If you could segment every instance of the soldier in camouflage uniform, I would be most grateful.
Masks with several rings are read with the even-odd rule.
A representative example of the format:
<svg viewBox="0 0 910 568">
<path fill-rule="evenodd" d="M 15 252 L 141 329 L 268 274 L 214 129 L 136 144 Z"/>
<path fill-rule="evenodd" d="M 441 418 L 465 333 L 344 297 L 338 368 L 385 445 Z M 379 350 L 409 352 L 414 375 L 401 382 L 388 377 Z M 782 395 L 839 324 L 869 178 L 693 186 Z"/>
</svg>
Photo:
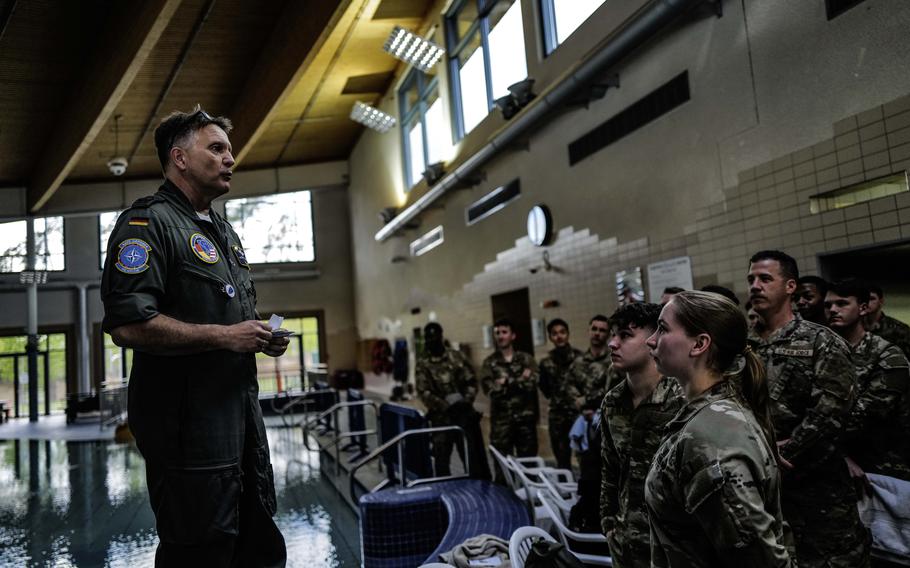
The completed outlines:
<svg viewBox="0 0 910 568">
<path fill-rule="evenodd" d="M 751 302 L 765 324 L 761 334 L 751 333 L 749 340 L 752 348 L 763 360 L 767 371 L 771 402 L 771 412 L 782 464 L 782 504 L 784 517 L 793 533 L 788 536 L 788 546 L 801 567 L 842 567 L 857 568 L 869 565 L 869 535 L 859 518 L 850 477 L 842 452 L 836 444 L 853 404 L 855 393 L 855 372 L 847 343 L 828 328 L 807 322 L 792 312 L 791 297 L 797 287 L 798 269 L 794 258 L 779 251 L 762 251 L 752 257 L 748 276 Z"/>
<path fill-rule="evenodd" d="M 578 411 L 567 387 L 567 376 L 569 367 L 576 358 L 581 356 L 582 352 L 569 344 L 569 326 L 564 320 L 557 318 L 550 321 L 547 325 L 548 336 L 554 347 L 539 364 L 539 386 L 542 393 L 549 401 L 548 423 L 550 443 L 558 468 L 571 469 L 571 448 L 569 442 L 569 432 L 578 415 Z"/>
<path fill-rule="evenodd" d="M 538 367 L 532 355 L 514 350 L 513 343 L 516 337 L 512 323 L 507 320 L 498 320 L 494 325 L 494 335 L 498 350 L 483 360 L 480 375 L 481 386 L 490 399 L 490 443 L 503 454 L 521 457 L 535 456 L 538 452 L 537 429 L 537 399 Z M 496 479 L 502 481 L 500 472 Z"/>
<path fill-rule="evenodd" d="M 736 304 L 714 292 L 688 291 L 677 294 L 661 311 L 659 328 L 647 341 L 661 374 L 676 376 L 687 402 L 665 428 L 665 435 L 646 478 L 645 493 L 652 538 L 651 566 L 658 568 L 713 568 L 722 566 L 742 568 L 785 568 L 793 565 L 782 540 L 784 534 L 780 503 L 780 478 L 768 405 L 766 377 L 760 360 L 747 346 L 747 322 Z"/>
<path fill-rule="evenodd" d="M 664 427 L 685 403 L 676 379 L 660 376 L 645 340 L 656 330 L 661 305 L 645 303 L 635 303 L 621 307 L 610 318 L 612 334 L 609 344 L 613 366 L 618 375 L 627 377 L 607 393 L 601 407 L 601 426 L 602 438 L 601 453 L 600 522 L 603 534 L 607 535 L 614 567 L 650 568 L 650 530 L 644 498 L 644 484 L 651 462 L 663 436 Z"/>
<path fill-rule="evenodd" d="M 883 312 L 884 300 L 884 294 L 882 288 L 876 285 L 870 285 L 870 298 L 868 312 L 865 316 L 865 326 L 866 330 L 884 339 L 900 348 L 906 357 L 910 358 L 910 326 L 894 318 L 887 315 Z"/>
<path fill-rule="evenodd" d="M 477 446 L 476 438 L 479 434 L 479 413 L 474 410 L 473 405 L 477 392 L 477 380 L 471 364 L 462 353 L 445 345 L 443 337 L 443 330 L 440 324 L 432 322 L 424 327 L 425 350 L 418 358 L 415 368 L 417 395 L 427 408 L 427 418 L 433 427 L 458 425 L 464 428 L 470 454 L 469 462 L 472 476 L 489 479 L 482 438 Z M 433 451 L 436 474 L 442 476 L 450 475 L 450 459 L 453 445 L 455 445 L 464 464 L 464 447 L 460 436 L 452 431 L 433 434 Z"/>
<path fill-rule="evenodd" d="M 847 422 L 845 440 L 848 455 L 847 462 L 854 479 L 865 479 L 865 471 L 910 481 L 910 365 L 900 348 L 864 330 L 863 317 L 867 308 L 869 297 L 869 286 L 859 281 L 849 280 L 833 284 L 827 295 L 825 303 L 830 315 L 829 325 L 853 347 L 853 361 L 857 376 L 857 399 Z"/>
<path fill-rule="evenodd" d="M 575 400 L 577 413 L 585 403 L 594 408 L 599 408 L 607 390 L 612 387 L 620 381 L 619 374 L 613 370 L 607 343 L 609 335 L 609 322 L 607 317 L 603 315 L 594 315 L 589 324 L 589 348 L 582 356 L 575 359 L 568 371 L 568 390 L 567 395 Z"/>
</svg>

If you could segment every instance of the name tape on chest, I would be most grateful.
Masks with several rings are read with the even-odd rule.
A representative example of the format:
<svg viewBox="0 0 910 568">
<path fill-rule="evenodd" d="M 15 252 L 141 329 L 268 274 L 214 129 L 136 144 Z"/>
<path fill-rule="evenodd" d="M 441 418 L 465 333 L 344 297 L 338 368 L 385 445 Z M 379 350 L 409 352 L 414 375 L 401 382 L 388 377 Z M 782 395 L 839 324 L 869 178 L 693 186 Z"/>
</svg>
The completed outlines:
<svg viewBox="0 0 910 568">
<path fill-rule="evenodd" d="M 217 249 L 213 243 L 205 236 L 200 233 L 194 233 L 190 236 L 189 243 L 191 249 L 197 258 L 208 264 L 213 264 L 217 263 L 220 257 Z"/>
<path fill-rule="evenodd" d="M 146 271 L 149 267 L 149 254 L 151 250 L 151 246 L 146 242 L 140 239 L 131 238 L 123 241 L 119 245 L 119 249 L 115 266 L 118 271 L 127 274 L 138 274 Z"/>
<path fill-rule="evenodd" d="M 812 357 L 814 354 L 814 350 L 810 348 L 794 348 L 778 347 L 771 352 L 775 355 L 778 355 L 796 357 Z"/>
</svg>

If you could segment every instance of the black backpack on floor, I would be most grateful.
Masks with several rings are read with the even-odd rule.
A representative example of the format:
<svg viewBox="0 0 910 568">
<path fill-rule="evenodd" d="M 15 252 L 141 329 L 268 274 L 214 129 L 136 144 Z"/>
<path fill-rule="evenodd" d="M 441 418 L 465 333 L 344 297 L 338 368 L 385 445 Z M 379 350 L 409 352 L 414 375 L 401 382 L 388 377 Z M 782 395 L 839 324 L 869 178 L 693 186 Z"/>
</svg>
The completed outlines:
<svg viewBox="0 0 910 568">
<path fill-rule="evenodd" d="M 527 558 L 524 564 L 525 568 L 584 568 L 584 566 L 563 544 L 540 539 L 533 542 Z"/>
</svg>

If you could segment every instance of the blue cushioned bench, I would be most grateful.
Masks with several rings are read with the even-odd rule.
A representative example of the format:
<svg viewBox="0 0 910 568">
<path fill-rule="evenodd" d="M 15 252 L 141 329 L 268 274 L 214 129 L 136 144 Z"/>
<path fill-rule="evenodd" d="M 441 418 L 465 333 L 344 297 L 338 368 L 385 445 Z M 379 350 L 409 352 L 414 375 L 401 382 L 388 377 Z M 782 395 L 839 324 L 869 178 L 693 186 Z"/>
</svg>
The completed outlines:
<svg viewBox="0 0 910 568">
<path fill-rule="evenodd" d="M 360 499 L 360 526 L 363 564 L 364 568 L 413 568 L 427 562 L 437 562 L 439 554 L 446 552 L 469 538 L 482 534 L 489 534 L 508 540 L 515 529 L 531 524 L 526 507 L 510 491 L 486 481 L 462 479 L 415 486 L 411 488 L 392 489 L 364 495 Z"/>
</svg>

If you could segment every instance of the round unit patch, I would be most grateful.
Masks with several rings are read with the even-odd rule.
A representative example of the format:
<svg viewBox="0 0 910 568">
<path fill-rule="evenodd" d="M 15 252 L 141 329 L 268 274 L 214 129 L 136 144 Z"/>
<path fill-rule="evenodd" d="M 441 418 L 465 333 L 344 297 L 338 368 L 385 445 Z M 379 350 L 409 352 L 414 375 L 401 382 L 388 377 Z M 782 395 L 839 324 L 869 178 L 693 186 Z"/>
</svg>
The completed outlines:
<svg viewBox="0 0 910 568">
<path fill-rule="evenodd" d="M 150 245 L 141 239 L 131 238 L 120 243 L 119 248 L 118 259 L 115 266 L 121 272 L 127 274 L 136 274 L 141 273 L 149 268 L 149 253 L 151 249 Z"/>
<path fill-rule="evenodd" d="M 218 250 L 210 240 L 200 233 L 193 233 L 190 238 L 190 245 L 193 252 L 199 259 L 208 264 L 215 264 L 219 259 Z"/>
</svg>

